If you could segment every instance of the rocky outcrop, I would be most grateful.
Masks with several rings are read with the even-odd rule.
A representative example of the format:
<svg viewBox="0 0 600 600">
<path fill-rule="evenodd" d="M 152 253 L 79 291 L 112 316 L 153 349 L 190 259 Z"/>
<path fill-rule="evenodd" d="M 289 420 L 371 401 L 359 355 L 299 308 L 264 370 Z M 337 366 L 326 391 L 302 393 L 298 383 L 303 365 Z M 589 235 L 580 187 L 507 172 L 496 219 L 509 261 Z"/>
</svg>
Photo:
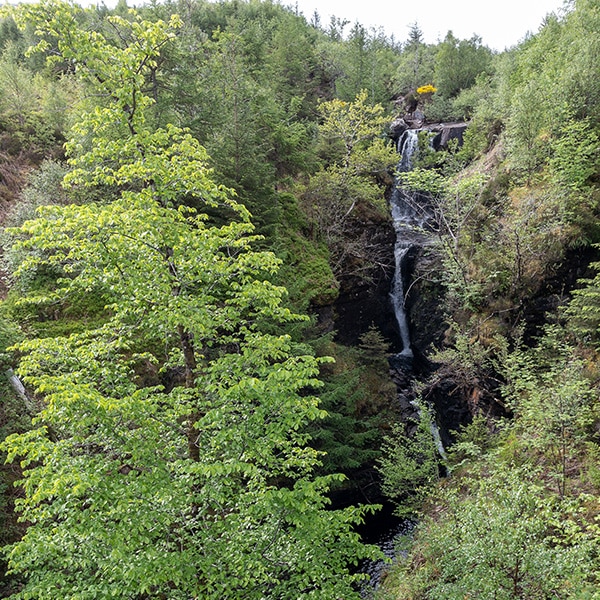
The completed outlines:
<svg viewBox="0 0 600 600">
<path fill-rule="evenodd" d="M 420 131 L 427 131 L 435 135 L 432 139 L 432 146 L 436 151 L 448 149 L 450 140 L 458 140 L 458 146 L 462 145 L 464 138 L 464 133 L 469 125 L 464 122 L 440 123 L 435 123 L 425 124 L 424 114 L 417 112 L 409 118 L 405 117 L 398 117 L 390 124 L 389 135 L 394 141 L 396 145 L 404 133 L 409 129 L 416 129 Z"/>
<path fill-rule="evenodd" d="M 400 138 L 404 132 L 410 128 L 409 124 L 402 117 L 398 117 L 393 120 L 389 127 L 389 136 L 397 143 Z"/>
<path fill-rule="evenodd" d="M 468 125 L 463 122 L 458 123 L 438 124 L 425 126 L 428 131 L 437 133 L 432 140 L 432 146 L 436 151 L 448 149 L 450 140 L 457 140 L 460 147 L 463 143 L 463 137 Z"/>
<path fill-rule="evenodd" d="M 364 263 L 353 273 L 350 264 L 340 279 L 340 292 L 330 314 L 332 329 L 336 330 L 336 340 L 347 345 L 357 345 L 361 335 L 365 333 L 372 324 L 376 325 L 387 340 L 394 340 L 396 336 L 393 324 L 393 314 L 389 298 L 389 294 L 394 271 L 394 241 L 395 237 L 392 225 L 388 220 L 370 219 L 361 219 L 356 224 L 356 237 L 364 236 L 369 243 L 365 246 Z"/>
</svg>

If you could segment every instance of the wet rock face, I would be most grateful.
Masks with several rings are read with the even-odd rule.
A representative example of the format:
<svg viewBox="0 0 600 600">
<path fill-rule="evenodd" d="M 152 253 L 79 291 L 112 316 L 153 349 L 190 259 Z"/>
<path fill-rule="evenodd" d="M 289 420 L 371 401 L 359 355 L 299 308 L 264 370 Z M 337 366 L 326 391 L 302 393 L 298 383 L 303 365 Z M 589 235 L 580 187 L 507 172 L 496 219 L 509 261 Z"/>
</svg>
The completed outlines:
<svg viewBox="0 0 600 600">
<path fill-rule="evenodd" d="M 402 117 L 398 117 L 390 124 L 390 128 L 389 133 L 390 137 L 397 142 L 405 131 L 410 128 L 408 124 Z"/>
<path fill-rule="evenodd" d="M 336 332 L 336 339 L 341 343 L 347 345 L 357 345 L 361 336 L 374 324 L 389 342 L 396 343 L 397 332 L 394 327 L 394 318 L 389 296 L 394 270 L 394 244 L 395 236 L 391 222 L 366 223 L 373 254 L 377 257 L 370 268 L 359 277 L 350 273 L 343 274 L 340 283 L 340 295 L 331 309 L 332 327 Z"/>
<path fill-rule="evenodd" d="M 463 142 L 463 137 L 468 125 L 464 122 L 450 123 L 425 123 L 424 115 L 416 113 L 416 117 L 410 119 L 404 118 L 397 118 L 390 124 L 389 135 L 394 141 L 396 146 L 403 135 L 408 129 L 415 129 L 419 131 L 427 131 L 434 135 L 431 142 L 433 147 L 436 151 L 448 149 L 451 140 L 457 140 L 459 147 Z"/>
<path fill-rule="evenodd" d="M 443 445 L 447 447 L 453 443 L 454 439 L 453 432 L 457 431 L 460 426 L 471 422 L 474 408 L 469 401 L 472 395 L 476 390 L 465 390 L 458 386 L 456 381 L 449 377 L 442 379 L 427 390 L 428 398 L 434 408 L 439 426 L 439 431 Z M 490 414 L 490 408 L 495 405 L 495 401 L 491 398 L 480 398 L 480 404 L 479 408 L 483 410 L 485 414 Z"/>
<path fill-rule="evenodd" d="M 443 309 L 443 299 L 444 290 L 440 282 L 429 276 L 428 273 L 433 273 L 442 268 L 438 256 L 420 247 L 414 258 L 411 274 L 411 284 L 406 300 L 408 315 L 412 333 L 412 343 L 417 356 L 423 356 L 429 353 L 433 347 L 441 347 L 447 327 L 446 318 Z"/>
<path fill-rule="evenodd" d="M 334 327 L 336 331 L 336 340 L 345 345 L 358 345 L 360 338 L 369 328 L 373 324 L 378 328 L 386 339 L 391 341 L 395 339 L 396 333 L 391 322 L 393 318 L 389 301 L 389 289 L 391 277 L 380 280 L 379 285 L 361 285 L 341 293 L 334 307 L 335 313 Z"/>
<path fill-rule="evenodd" d="M 447 149 L 451 140 L 457 140 L 459 146 L 463 145 L 463 137 L 467 127 L 467 123 L 453 123 L 449 124 L 439 124 L 425 127 L 426 129 L 433 133 L 438 132 L 432 140 L 432 146 L 436 151 L 444 149 Z"/>
</svg>

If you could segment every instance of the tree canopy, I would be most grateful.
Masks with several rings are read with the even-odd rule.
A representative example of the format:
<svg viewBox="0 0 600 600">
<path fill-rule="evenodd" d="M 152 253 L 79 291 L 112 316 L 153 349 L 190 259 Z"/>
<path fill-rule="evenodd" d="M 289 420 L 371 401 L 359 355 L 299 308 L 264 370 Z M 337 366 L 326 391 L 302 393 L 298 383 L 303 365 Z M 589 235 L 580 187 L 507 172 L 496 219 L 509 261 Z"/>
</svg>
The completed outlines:
<svg viewBox="0 0 600 600">
<path fill-rule="evenodd" d="M 49 207 L 14 233 L 22 259 L 15 274 L 19 279 L 48 267 L 60 273 L 56 287 L 24 294 L 23 303 L 64 305 L 76 294 L 98 294 L 105 300 L 103 323 L 79 333 L 22 342 L 21 374 L 45 401 L 32 430 L 8 437 L 4 445 L 10 460 L 21 459 L 25 496 L 17 503 L 21 517 L 30 524 L 24 536 L 9 551 L 9 570 L 25 575 L 24 585 L 14 598 L 246 598 L 354 597 L 350 565 L 375 551 L 361 544 L 353 528 L 364 510 L 327 511 L 326 491 L 333 478 L 312 476 L 319 455 L 307 445 L 306 424 L 323 416 L 315 396 L 320 360 L 299 351 L 288 336 L 267 331 L 274 324 L 299 319 L 283 305 L 284 290 L 269 281 L 279 262 L 271 252 L 253 250 L 255 239 L 247 210 L 236 202 L 230 191 L 213 183 L 205 151 L 188 132 L 175 126 L 155 127 L 149 114 L 154 102 L 145 88 L 180 20 L 147 22 L 135 14 L 107 18 L 113 37 L 79 27 L 77 10 L 57 1 L 22 9 L 42 37 L 37 49 L 46 51 L 55 43 L 60 59 L 68 61 L 103 102 L 80 115 L 67 145 L 71 169 L 64 184 L 81 188 L 111 187 L 114 201 Z"/>
<path fill-rule="evenodd" d="M 380 555 L 356 533 L 370 509 L 360 505 L 388 498 L 398 513 L 419 518 L 413 537 L 373 597 L 384 600 L 597 598 L 599 574 L 598 521 L 600 511 L 598 246 L 599 242 L 598 10 L 593 0 L 570 1 L 516 47 L 496 54 L 477 36 L 462 41 L 450 33 L 430 45 L 415 22 L 403 41 L 335 16 L 326 25 L 278 3 L 251 0 L 152 2 L 131 11 L 126 2 L 84 9 L 71 2 L 47 0 L 0 8 L 0 364 L 0 454 L 0 539 L 0 596 L 21 599 L 358 598 L 363 559 Z M 417 229 L 416 241 L 403 255 L 403 299 L 414 355 L 411 365 L 392 354 L 399 342 L 389 294 L 394 268 L 394 234 Z M 397 173 L 397 142 L 407 127 L 417 132 L 411 170 Z M 413 221 L 388 210 L 392 196 L 423 217 Z"/>
</svg>

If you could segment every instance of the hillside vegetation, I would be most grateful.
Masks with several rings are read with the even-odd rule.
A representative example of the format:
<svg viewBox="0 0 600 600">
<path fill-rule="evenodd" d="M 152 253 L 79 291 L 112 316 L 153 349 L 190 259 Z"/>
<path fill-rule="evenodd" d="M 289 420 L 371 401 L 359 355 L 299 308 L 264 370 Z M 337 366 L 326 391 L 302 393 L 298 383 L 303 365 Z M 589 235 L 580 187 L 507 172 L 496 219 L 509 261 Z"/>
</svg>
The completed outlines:
<svg viewBox="0 0 600 600">
<path fill-rule="evenodd" d="M 450 32 L 438 44 L 426 44 L 416 23 L 402 42 L 335 17 L 327 25 L 269 1 L 148 3 L 132 11 L 123 0 L 114 10 L 46 0 L 2 9 L 0 24 L 0 213 L 3 256 L 0 319 L 1 400 L 0 541 L 4 547 L 0 596 L 17 600 L 359 598 L 360 562 L 381 555 L 355 532 L 384 496 L 419 524 L 375 593 L 378 600 L 600 599 L 600 402 L 600 253 L 600 80 L 600 9 L 593 0 L 568 1 L 562 14 L 548 16 L 537 33 L 501 54 L 491 51 L 478 37 L 461 41 Z M 415 346 L 414 372 L 389 371 L 399 342 L 388 297 L 394 267 L 393 234 L 388 203 L 394 184 L 418 191 L 427 202 L 429 242 L 416 257 L 406 300 Z M 414 169 L 396 176 L 398 127 L 421 129 Z M 428 124 L 467 122 L 465 136 L 434 152 Z M 436 417 L 448 443 L 443 458 L 436 449 L 429 409 L 452 407 Z M 420 406 L 420 417 L 406 419 L 402 397 Z"/>
</svg>

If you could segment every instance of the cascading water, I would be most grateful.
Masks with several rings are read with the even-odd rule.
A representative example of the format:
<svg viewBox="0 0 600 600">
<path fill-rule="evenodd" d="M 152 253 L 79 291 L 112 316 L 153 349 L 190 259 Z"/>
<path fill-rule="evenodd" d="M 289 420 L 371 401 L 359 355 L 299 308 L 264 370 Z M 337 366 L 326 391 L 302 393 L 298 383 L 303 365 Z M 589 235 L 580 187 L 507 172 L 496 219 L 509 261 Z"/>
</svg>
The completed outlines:
<svg viewBox="0 0 600 600">
<path fill-rule="evenodd" d="M 418 149 L 419 138 L 418 137 L 418 130 L 408 129 L 400 137 L 397 144 L 397 150 L 400 155 L 400 160 L 396 170 L 399 172 L 406 172 L 412 170 L 413 166 L 413 159 Z"/>
<path fill-rule="evenodd" d="M 401 178 L 397 177 L 390 201 L 390 209 L 396 236 L 395 249 L 395 272 L 390 296 L 403 348 L 390 362 L 397 373 L 401 369 L 407 376 L 399 378 L 406 385 L 412 371 L 413 352 L 408 319 L 405 304 L 406 290 L 410 277 L 411 264 L 417 251 L 430 242 L 430 234 L 428 230 L 428 222 L 431 217 L 427 196 L 422 193 L 402 188 Z M 388 557 L 393 559 L 396 553 L 396 543 L 401 536 L 411 536 L 415 523 L 408 521 L 395 519 L 389 514 L 384 516 L 384 532 L 368 542 L 378 544 Z M 398 151 L 401 157 L 396 169 L 399 174 L 413 170 L 413 160 L 418 151 L 419 141 L 418 130 L 410 129 L 405 131 L 398 141 Z M 379 585 L 387 565 L 382 561 L 366 564 L 364 571 L 370 575 L 371 579 L 362 589 L 362 598 L 370 598 Z M 439 431 L 433 415 L 428 407 L 422 406 L 414 399 L 409 403 L 414 408 L 414 414 L 419 415 L 425 409 L 429 415 L 433 440 L 443 461 L 446 457 Z"/>
<path fill-rule="evenodd" d="M 403 347 L 402 351 L 397 355 L 406 366 L 406 358 L 412 361 L 413 353 L 411 346 L 410 331 L 405 306 L 405 285 L 409 278 L 411 251 L 414 252 L 428 243 L 427 222 L 430 216 L 426 197 L 421 192 L 404 189 L 398 177 L 390 200 L 391 212 L 396 234 L 395 251 L 395 275 L 390 295 Z M 418 130 L 405 130 L 398 142 L 398 149 L 400 160 L 397 169 L 398 173 L 405 173 L 413 169 L 413 159 L 418 151 L 419 138 Z M 439 429 L 433 416 L 430 421 L 432 435 L 440 457 L 446 461 L 446 454 L 441 439 Z M 411 402 L 418 413 L 423 409 L 416 402 Z"/>
<path fill-rule="evenodd" d="M 396 234 L 395 252 L 395 275 L 390 295 L 403 347 L 398 356 L 413 358 L 408 320 L 405 308 L 405 284 L 408 280 L 411 252 L 422 246 L 425 241 L 425 236 L 423 228 L 427 220 L 427 211 L 419 201 L 419 193 L 405 190 L 396 182 L 390 201 L 391 213 Z M 418 130 L 406 130 L 398 142 L 398 151 L 401 156 L 397 169 L 399 173 L 410 171 L 413 167 L 413 159 L 418 149 Z"/>
</svg>

